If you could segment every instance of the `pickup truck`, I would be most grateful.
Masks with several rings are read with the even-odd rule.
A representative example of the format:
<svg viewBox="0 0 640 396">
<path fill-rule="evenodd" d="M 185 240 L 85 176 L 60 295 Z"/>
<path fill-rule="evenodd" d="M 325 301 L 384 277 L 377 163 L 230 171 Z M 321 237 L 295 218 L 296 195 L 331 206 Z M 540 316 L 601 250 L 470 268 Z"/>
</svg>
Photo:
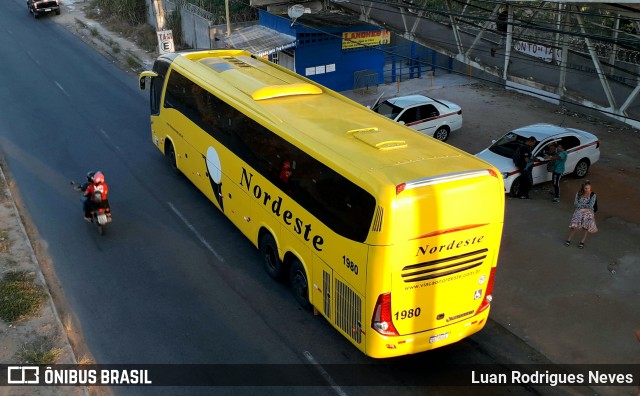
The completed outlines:
<svg viewBox="0 0 640 396">
<path fill-rule="evenodd" d="M 56 16 L 60 14 L 60 0 L 27 0 L 27 5 L 29 12 L 33 13 L 35 19 L 39 18 L 40 14 L 43 14 L 49 12 L 55 12 Z"/>
</svg>

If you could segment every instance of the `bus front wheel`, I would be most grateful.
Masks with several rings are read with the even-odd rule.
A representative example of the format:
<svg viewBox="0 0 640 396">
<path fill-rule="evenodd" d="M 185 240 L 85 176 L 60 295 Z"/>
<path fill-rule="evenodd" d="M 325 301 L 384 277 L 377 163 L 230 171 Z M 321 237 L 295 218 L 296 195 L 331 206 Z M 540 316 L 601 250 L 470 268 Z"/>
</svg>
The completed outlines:
<svg viewBox="0 0 640 396">
<path fill-rule="evenodd" d="M 278 250 L 276 242 L 272 235 L 267 233 L 261 237 L 259 246 L 260 254 L 264 264 L 264 268 L 271 278 L 279 281 L 283 279 L 284 275 L 284 266 L 278 255 Z"/>
<path fill-rule="evenodd" d="M 295 299 L 304 310 L 311 310 L 311 304 L 309 300 L 308 281 L 304 267 L 298 259 L 294 259 L 290 271 L 290 277 L 291 289 Z"/>
<path fill-rule="evenodd" d="M 176 155 L 174 147 L 171 141 L 167 140 L 166 144 L 165 153 L 171 168 L 175 173 L 179 173 L 179 170 L 177 166 Z"/>
</svg>

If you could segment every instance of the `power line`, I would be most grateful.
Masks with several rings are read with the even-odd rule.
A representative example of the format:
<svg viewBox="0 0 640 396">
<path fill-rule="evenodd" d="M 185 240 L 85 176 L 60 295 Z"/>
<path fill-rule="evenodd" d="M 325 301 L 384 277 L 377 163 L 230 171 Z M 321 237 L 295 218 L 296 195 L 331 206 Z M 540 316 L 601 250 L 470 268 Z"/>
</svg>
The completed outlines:
<svg viewBox="0 0 640 396">
<path fill-rule="evenodd" d="M 585 105 L 562 98 L 559 98 L 551 94 L 546 95 L 537 91 L 530 90 L 519 87 L 510 87 L 513 89 L 523 93 L 558 101 L 564 103 L 583 108 L 593 110 L 593 107 Z M 314 26 L 308 25 L 299 19 L 296 23 L 309 29 L 328 36 L 344 40 L 342 36 L 337 34 L 326 31 Z M 375 49 L 384 53 L 393 55 L 405 60 L 416 62 L 416 60 L 408 56 L 404 56 L 384 49 L 379 46 L 368 46 L 355 42 L 359 45 L 365 47 L 377 47 Z M 472 77 L 476 80 L 493 85 L 505 86 L 503 84 L 484 78 L 477 76 Z M 598 109 L 599 112 L 617 117 L 621 117 L 621 115 L 607 110 Z M 438 66 L 425 61 L 418 61 L 419 64 L 436 68 Z M 451 70 L 452 73 L 457 75 L 466 76 L 466 73 Z M 626 118 L 637 121 L 640 121 L 640 120 L 627 116 Z M 243 0 L 230 0 L 232 1 L 241 3 L 247 5 L 241 1 Z M 371 0 L 367 0 L 371 2 L 384 3 L 379 1 Z M 590 75 L 596 75 L 599 73 L 586 73 Z M 584 73 L 581 71 L 574 71 L 574 73 Z M 541 65 L 536 61 L 537 67 Z M 253 8 L 258 8 L 250 5 L 248 5 Z M 379 9 L 383 11 L 387 9 Z"/>
<path fill-rule="evenodd" d="M 547 39 L 542 39 L 538 37 L 533 37 L 534 39 L 532 41 L 529 37 L 525 36 L 526 39 L 533 43 L 547 44 L 546 47 L 557 48 L 561 48 L 555 45 L 555 40 L 551 38 Z M 607 66 L 623 72 L 632 76 L 637 76 L 637 74 L 628 70 L 612 65 L 605 61 L 602 61 L 603 64 Z M 529 57 L 522 57 L 512 56 L 513 59 L 520 59 L 526 62 L 539 62 L 534 60 Z M 398 12 L 389 11 L 388 9 L 382 8 L 370 7 L 379 11 L 390 12 L 395 14 Z M 479 28 L 479 27 L 471 23 L 464 21 L 459 21 L 461 22 L 474 27 L 475 28 Z M 622 51 L 627 51 L 619 48 L 615 51 L 611 51 L 614 55 Z M 444 43 L 448 44 L 453 45 L 453 41 Z M 485 51 L 475 49 L 477 50 L 474 51 L 483 52 Z M 433 42 L 439 42 L 436 40 L 430 40 Z M 346 8 L 350 11 L 353 12 L 353 10 Z M 520 35 L 515 37 L 520 38 Z M 576 47 L 571 45 L 570 45 L 570 47 Z M 378 3 L 384 3 L 383 1 Z M 487 19 L 483 19 L 486 21 Z"/>
<path fill-rule="evenodd" d="M 575 32 L 557 29 L 554 27 L 546 27 L 525 22 L 512 22 L 504 21 L 505 25 L 510 25 L 514 27 L 533 29 L 549 33 L 558 33 L 566 35 L 594 39 L 620 45 L 637 45 L 638 39 L 623 39 L 619 38 L 615 39 L 610 37 L 579 32 Z M 495 22 L 495 20 L 484 16 L 467 15 L 450 11 L 431 8 L 424 8 L 412 5 L 411 8 L 436 14 L 447 17 L 453 17 L 459 20 L 464 18 L 481 22 Z M 374 3 L 384 5 L 395 8 L 399 6 L 399 3 L 391 2 L 383 0 L 367 0 L 368 3 Z M 370 8 L 394 14 L 402 15 L 400 11 L 394 11 L 384 8 L 375 8 L 370 6 Z M 357 6 L 357 2 L 347 1 Z M 488 11 L 486 8 L 482 10 Z"/>
</svg>

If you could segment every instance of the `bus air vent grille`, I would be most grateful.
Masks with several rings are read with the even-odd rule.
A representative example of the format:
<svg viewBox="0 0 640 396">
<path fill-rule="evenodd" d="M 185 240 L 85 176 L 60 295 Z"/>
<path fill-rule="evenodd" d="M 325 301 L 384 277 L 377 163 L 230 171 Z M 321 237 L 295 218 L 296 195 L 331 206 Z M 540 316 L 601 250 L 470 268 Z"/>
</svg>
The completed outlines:
<svg viewBox="0 0 640 396">
<path fill-rule="evenodd" d="M 405 283 L 417 282 L 439 278 L 463 272 L 482 265 L 487 257 L 488 249 L 483 249 L 459 255 L 406 266 L 402 270 L 401 275 Z"/>
<path fill-rule="evenodd" d="M 331 293 L 331 276 L 329 272 L 323 271 L 323 300 L 324 312 L 327 318 L 331 318 L 331 303 L 330 305 L 331 299 L 330 300 Z"/>
<path fill-rule="evenodd" d="M 336 279 L 336 313 L 335 322 L 338 326 L 341 329 L 357 343 L 361 343 L 362 339 L 361 328 L 361 314 L 362 300 L 349 286 Z"/>
<path fill-rule="evenodd" d="M 232 64 L 239 67 L 252 67 L 252 66 L 244 61 L 234 57 L 225 57 L 224 59 L 231 64 Z"/>
<path fill-rule="evenodd" d="M 371 229 L 372 232 L 380 232 L 382 229 L 382 222 L 384 210 L 381 206 L 377 206 L 376 209 Z"/>
</svg>

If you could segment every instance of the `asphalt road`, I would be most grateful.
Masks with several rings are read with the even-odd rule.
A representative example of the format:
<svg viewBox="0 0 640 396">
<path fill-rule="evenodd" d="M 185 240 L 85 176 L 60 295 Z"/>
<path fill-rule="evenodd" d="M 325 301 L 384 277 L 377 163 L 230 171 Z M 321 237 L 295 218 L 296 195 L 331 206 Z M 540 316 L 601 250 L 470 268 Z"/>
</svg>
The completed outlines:
<svg viewBox="0 0 640 396">
<path fill-rule="evenodd" d="M 86 343 L 97 363 L 308 364 L 330 385 L 317 364 L 374 364 L 372 383 L 385 379 L 395 394 L 422 394 L 426 391 L 413 380 L 425 375 L 427 365 L 496 364 L 506 367 L 518 363 L 546 363 L 544 359 L 503 328 L 491 321 L 483 332 L 463 342 L 425 354 L 380 363 L 367 358 L 322 319 L 300 309 L 285 286 L 271 281 L 261 268 L 255 248 L 185 178 L 172 174 L 162 156 L 150 142 L 147 94 L 138 91 L 136 77 L 122 71 L 49 18 L 32 19 L 21 0 L 10 0 L 0 15 L 0 45 L 5 54 L 0 75 L 0 146 L 28 215 L 48 253 L 70 309 L 75 314 Z M 103 170 L 109 185 L 113 219 L 104 237 L 82 220 L 80 196 L 68 185 L 71 179 L 80 180 L 88 170 Z M 370 394 L 378 389 L 370 389 L 366 383 L 360 387 L 260 388 L 260 393 L 289 394 Z M 115 394 L 187 394 L 212 393 L 204 389 L 113 388 Z M 473 394 L 556 394 L 562 390 L 509 387 L 486 389 L 475 387 Z M 466 392 L 464 388 L 441 386 L 428 388 L 430 393 L 448 395 Z M 256 393 L 256 388 L 216 388 L 216 394 Z"/>
</svg>

